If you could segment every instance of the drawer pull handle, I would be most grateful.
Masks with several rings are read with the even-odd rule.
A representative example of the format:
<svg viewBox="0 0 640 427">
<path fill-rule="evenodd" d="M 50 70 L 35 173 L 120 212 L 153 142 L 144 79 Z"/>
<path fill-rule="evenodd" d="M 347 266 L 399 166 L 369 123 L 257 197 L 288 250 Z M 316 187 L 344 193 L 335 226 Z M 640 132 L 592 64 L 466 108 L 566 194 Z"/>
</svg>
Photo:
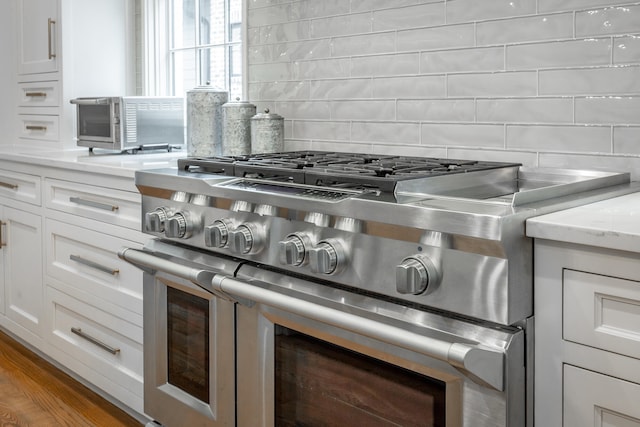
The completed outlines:
<svg viewBox="0 0 640 427">
<path fill-rule="evenodd" d="M 25 96 L 30 97 L 47 97 L 47 93 L 45 92 L 27 92 L 26 91 Z"/>
<path fill-rule="evenodd" d="M 41 131 L 45 132 L 47 131 L 47 127 L 46 126 L 36 125 L 26 125 L 26 130 L 35 131 Z"/>
<path fill-rule="evenodd" d="M 10 183 L 0 181 L 0 187 L 3 187 L 8 188 L 13 190 L 17 190 L 18 186 L 18 185 Z"/>
<path fill-rule="evenodd" d="M 120 349 L 112 347 L 93 337 L 89 335 L 84 332 L 79 328 L 71 327 L 71 332 L 98 346 L 108 352 L 114 355 L 120 353 Z"/>
<path fill-rule="evenodd" d="M 52 40 L 53 38 L 52 27 L 55 23 L 56 25 L 56 21 L 50 18 L 48 18 L 48 59 L 52 59 L 56 57 L 56 55 L 53 51 L 53 45 Z"/>
<path fill-rule="evenodd" d="M 115 269 L 107 267 L 92 261 L 86 259 L 76 255 L 71 254 L 70 257 L 71 260 L 95 269 L 115 276 L 119 273 L 119 269 Z"/>
<path fill-rule="evenodd" d="M 115 211 L 119 209 L 119 207 L 115 205 L 111 205 L 104 203 L 97 202 L 76 197 L 70 197 L 70 202 L 82 205 L 110 211 Z"/>
</svg>

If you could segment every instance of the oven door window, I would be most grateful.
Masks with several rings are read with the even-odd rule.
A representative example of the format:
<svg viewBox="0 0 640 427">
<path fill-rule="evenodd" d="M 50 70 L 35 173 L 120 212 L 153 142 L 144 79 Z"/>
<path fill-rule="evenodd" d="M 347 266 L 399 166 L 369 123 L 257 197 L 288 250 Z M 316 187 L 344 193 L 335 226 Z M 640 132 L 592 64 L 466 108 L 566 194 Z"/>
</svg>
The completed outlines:
<svg viewBox="0 0 640 427">
<path fill-rule="evenodd" d="M 111 104 L 103 104 L 99 105 L 78 105 L 78 119 L 79 135 L 90 137 L 111 138 L 112 137 L 111 116 Z"/>
<path fill-rule="evenodd" d="M 446 383 L 422 375 L 279 326 L 275 338 L 275 426 L 324 425 L 389 426 L 445 426 L 446 401 Z"/>
<path fill-rule="evenodd" d="M 208 402 L 210 398 L 209 391 L 210 366 L 209 359 L 209 301 L 170 287 L 167 290 L 167 332 L 168 354 L 168 382 L 203 402 Z"/>
</svg>

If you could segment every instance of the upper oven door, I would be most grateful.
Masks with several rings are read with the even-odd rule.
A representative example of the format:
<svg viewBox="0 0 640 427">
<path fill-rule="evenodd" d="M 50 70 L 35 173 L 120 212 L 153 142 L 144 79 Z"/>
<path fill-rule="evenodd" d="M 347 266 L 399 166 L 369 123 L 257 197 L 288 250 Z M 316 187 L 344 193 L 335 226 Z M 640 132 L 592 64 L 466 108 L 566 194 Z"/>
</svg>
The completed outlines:
<svg viewBox="0 0 640 427">
<path fill-rule="evenodd" d="M 166 427 L 183 426 L 231 426 L 235 424 L 235 316 L 234 303 L 205 290 L 200 286 L 215 277 L 233 274 L 236 264 L 233 260 L 208 256 L 153 241 L 144 251 L 125 249 L 119 253 L 122 258 L 144 270 L 143 292 L 144 354 L 144 412 Z"/>
<path fill-rule="evenodd" d="M 77 142 L 79 146 L 84 146 L 111 149 L 118 149 L 120 144 L 120 98 L 114 97 L 104 97 L 100 98 L 79 98 L 71 100 L 71 103 L 76 105 L 77 113 Z"/>
</svg>

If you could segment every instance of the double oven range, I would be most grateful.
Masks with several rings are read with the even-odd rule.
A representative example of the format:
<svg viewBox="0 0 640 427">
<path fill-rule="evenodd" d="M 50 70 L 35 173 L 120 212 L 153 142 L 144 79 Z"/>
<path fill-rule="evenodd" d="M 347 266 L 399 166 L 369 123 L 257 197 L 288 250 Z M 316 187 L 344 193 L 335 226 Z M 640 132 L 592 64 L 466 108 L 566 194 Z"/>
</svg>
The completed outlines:
<svg viewBox="0 0 640 427">
<path fill-rule="evenodd" d="M 244 156 L 179 159 L 177 168 L 136 171 L 136 184 L 142 195 L 143 231 L 155 237 L 141 250 L 123 248 L 119 256 L 144 270 L 144 349 L 145 413 L 164 426 L 319 426 L 342 425 L 393 426 L 532 426 L 533 247 L 523 230 L 528 217 L 632 192 L 627 173 L 537 169 L 509 163 L 309 151 Z"/>
</svg>

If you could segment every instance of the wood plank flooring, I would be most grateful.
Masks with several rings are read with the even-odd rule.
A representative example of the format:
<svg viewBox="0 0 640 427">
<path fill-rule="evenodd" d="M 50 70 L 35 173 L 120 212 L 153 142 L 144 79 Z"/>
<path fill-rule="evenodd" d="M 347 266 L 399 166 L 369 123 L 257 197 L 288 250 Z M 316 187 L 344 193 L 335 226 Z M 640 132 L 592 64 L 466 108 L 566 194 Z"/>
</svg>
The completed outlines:
<svg viewBox="0 0 640 427">
<path fill-rule="evenodd" d="M 24 427 L 59 426 L 131 426 L 141 427 L 141 423 L 104 399 L 20 344 L 4 333 L 0 331 L 0 426 Z"/>
</svg>

